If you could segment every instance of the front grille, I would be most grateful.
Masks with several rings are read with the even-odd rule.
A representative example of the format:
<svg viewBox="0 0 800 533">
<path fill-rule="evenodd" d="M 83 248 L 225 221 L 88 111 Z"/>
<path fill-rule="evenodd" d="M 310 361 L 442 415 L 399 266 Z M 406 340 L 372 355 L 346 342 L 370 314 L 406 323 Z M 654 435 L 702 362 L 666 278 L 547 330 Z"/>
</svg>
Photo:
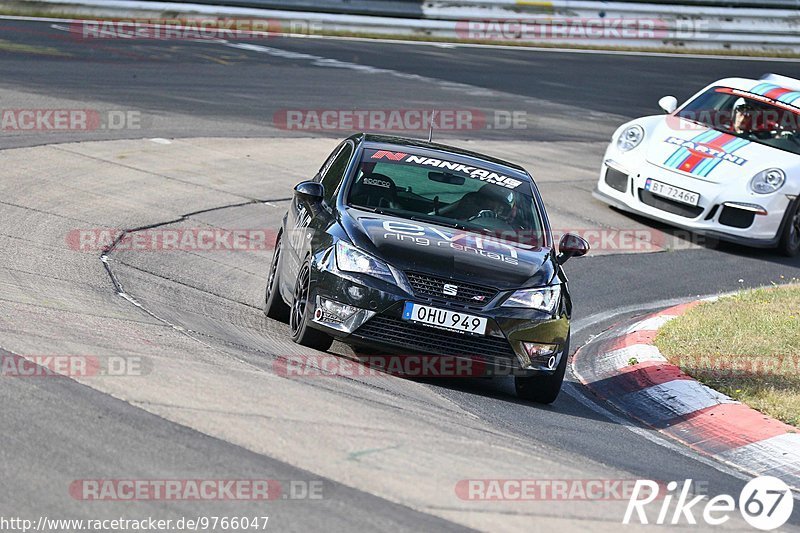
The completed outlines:
<svg viewBox="0 0 800 533">
<path fill-rule="evenodd" d="M 729 206 L 724 206 L 719 217 L 719 223 L 725 225 L 742 229 L 750 227 L 754 223 L 755 213 L 752 211 L 744 210 Z"/>
<path fill-rule="evenodd" d="M 406 272 L 407 277 L 413 289 L 416 296 L 423 298 L 430 298 L 459 303 L 470 306 L 483 307 L 497 294 L 497 290 L 489 287 L 456 281 L 413 272 Z M 444 294 L 444 284 L 457 286 L 456 296 Z"/>
<path fill-rule="evenodd" d="M 695 218 L 701 215 L 704 209 L 703 207 L 689 205 L 674 201 L 670 199 L 660 197 L 655 195 L 650 192 L 643 189 L 639 189 L 639 200 L 652 207 L 680 216 L 688 218 Z"/>
<path fill-rule="evenodd" d="M 384 315 L 376 315 L 355 331 L 353 335 L 371 341 L 391 345 L 403 349 L 411 350 L 416 353 L 457 356 L 467 356 L 492 361 L 502 361 L 510 365 L 516 356 L 506 338 L 486 336 L 475 336 L 435 329 Z"/>
<path fill-rule="evenodd" d="M 608 185 L 616 190 L 621 192 L 625 192 L 627 188 L 628 175 L 613 168 L 609 167 L 606 169 L 605 181 Z"/>
</svg>

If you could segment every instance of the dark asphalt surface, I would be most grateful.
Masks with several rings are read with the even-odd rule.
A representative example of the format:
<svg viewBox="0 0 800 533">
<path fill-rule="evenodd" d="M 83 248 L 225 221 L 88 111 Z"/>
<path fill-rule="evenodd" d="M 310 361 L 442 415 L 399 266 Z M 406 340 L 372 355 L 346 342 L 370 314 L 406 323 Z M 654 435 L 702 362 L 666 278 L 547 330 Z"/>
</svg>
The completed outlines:
<svg viewBox="0 0 800 533">
<path fill-rule="evenodd" d="M 53 30 L 48 23 L 0 21 L 0 34 L 13 35 L 14 53 L 3 52 L 1 87 L 21 88 L 30 93 L 86 101 L 108 102 L 116 109 L 140 110 L 145 128 L 167 112 L 221 121 L 217 127 L 204 127 L 205 135 L 234 136 L 247 129 L 273 125 L 275 113 L 288 109 L 386 109 L 388 102 L 402 101 L 404 109 L 456 108 L 526 112 L 530 123 L 526 130 L 481 129 L 469 132 L 469 138 L 529 140 L 605 140 L 620 120 L 602 120 L 593 113 L 629 118 L 660 112 L 655 102 L 667 93 L 684 99 L 713 79 L 738 75 L 758 76 L 767 70 L 800 77 L 800 62 L 763 62 L 747 60 L 636 56 L 417 45 L 274 37 L 248 42 L 270 51 L 259 53 L 210 42 L 103 40 L 85 40 L 68 31 Z M 413 92 L 406 90 L 407 85 L 386 83 L 365 70 L 354 70 L 351 65 L 396 71 L 406 83 L 409 75 L 426 77 L 435 83 L 420 81 Z M 124 137 L 132 133 L 107 131 L 88 135 L 57 134 L 58 140 Z M 47 140 L 35 135 L 22 141 L 15 138 L 0 139 L 0 146 L 20 146 L 52 141 L 53 135 Z M 495 92 L 483 95 L 455 90 L 447 84 L 463 84 Z M 300 135 L 308 133 L 272 130 L 261 135 Z M 464 132 L 440 132 L 440 137 L 464 137 Z M 326 58 L 327 64 L 313 65 L 314 57 Z M 542 124 L 543 117 L 555 118 L 555 124 Z M 325 135 L 340 136 L 345 132 L 321 132 Z M 162 127 L 165 136 L 172 132 L 169 125 Z M 69 24 L 55 24 L 65 30 Z"/>
<path fill-rule="evenodd" d="M 41 515 L 56 518 L 86 518 L 99 519 L 156 517 L 176 521 L 182 517 L 234 516 L 251 518 L 268 516 L 269 530 L 306 532 L 313 530 L 350 531 L 358 530 L 383 531 L 408 530 L 411 525 L 430 531 L 463 531 L 467 529 L 339 484 L 281 462 L 175 424 L 68 379 L 51 379 L 4 379 L 0 395 L 4 407 L 3 430 L 0 434 L 0 457 L 3 480 L 0 491 L 0 516 L 36 519 Z M 75 472 L 85 473 L 83 479 L 120 479 L 120 472 L 128 479 L 206 479 L 210 480 L 255 479 L 277 480 L 281 487 L 281 496 L 266 502 L 153 501 L 89 502 L 85 514 L 76 513 L 70 501 L 70 484 L 76 480 Z M 293 501 L 291 495 L 299 496 L 303 489 L 290 487 L 312 486 L 323 498 L 316 500 Z M 13 356 L 0 349 L 2 357 Z M 72 430 L 84 436 L 78 439 Z"/>
<path fill-rule="evenodd" d="M 275 111 L 287 108 L 344 107 L 379 107 L 395 89 L 366 71 L 315 67 L 303 58 L 280 58 L 209 43 L 81 43 L 45 23 L 0 22 L 0 39 L 31 47 L 0 54 L 0 88 L 51 97 L 104 102 L 115 108 L 136 108 L 153 115 L 167 112 L 256 126 L 271 123 Z M 759 75 L 767 70 L 800 77 L 800 63 L 540 52 L 305 39 L 272 38 L 258 45 L 484 88 L 506 94 L 510 106 L 517 98 L 628 117 L 654 113 L 657 98 L 669 93 L 684 98 L 711 80 L 732 75 Z M 26 380 L 0 388 L 3 405 L 14 405 L 14 417 L 5 410 L 1 446 L 4 502 L 19 502 L 47 490 L 47 468 L 34 467 L 42 456 L 29 442 L 59 442 L 70 460 L 93 462 L 82 467 L 102 478 L 110 465 L 148 472 L 196 471 L 197 465 L 214 458 L 207 471 L 209 478 L 233 468 L 245 473 L 270 471 L 270 476 L 303 479 L 310 476 L 275 461 L 181 427 L 66 380 L 39 384 Z M 657 254 L 592 257 L 573 260 L 567 265 L 578 319 L 639 305 L 642 309 L 600 319 L 574 336 L 573 349 L 615 321 L 643 312 L 656 301 L 702 295 L 800 278 L 800 260 L 788 260 L 767 251 L 728 246 Z M 643 438 L 576 400 L 581 388 L 575 384 L 551 407 L 533 407 L 512 397 L 509 382 L 431 383 L 429 385 L 470 411 L 501 428 L 650 479 L 706 479 L 711 493 L 737 493 L 745 482 Z M 297 514 L 290 527 L 311 528 L 444 529 L 447 523 L 350 489 L 335 487 L 337 508 Z M 436 105 L 441 95 L 426 85 L 416 94 L 404 94 L 406 107 Z M 0 137 L 0 147 L 53 143 L 53 137 Z M 136 137 L 135 132 L 98 133 L 97 138 Z M 63 429 L 65 425 L 80 426 L 86 441 Z M 196 132 L 204 136 L 237 135 L 233 130 Z M 476 131 L 472 138 L 497 138 L 496 132 Z M 0 102 L 0 107 L 21 107 L 18 103 Z M 540 139 L 543 131 L 524 134 Z M 20 512 L 1 506 L 4 514 Z M 85 413 L 98 414 L 87 423 Z M 359 523 L 367 515 L 374 523 Z M 174 514 L 197 511 L 190 507 Z M 792 521 L 800 524 L 797 510 Z M 67 135 L 57 140 L 75 140 Z"/>
</svg>

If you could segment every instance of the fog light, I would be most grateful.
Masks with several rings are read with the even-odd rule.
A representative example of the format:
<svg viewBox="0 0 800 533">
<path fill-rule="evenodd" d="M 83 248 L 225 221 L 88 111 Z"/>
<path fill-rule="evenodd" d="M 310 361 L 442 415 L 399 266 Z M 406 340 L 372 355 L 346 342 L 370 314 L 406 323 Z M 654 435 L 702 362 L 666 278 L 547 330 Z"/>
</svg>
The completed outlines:
<svg viewBox="0 0 800 533">
<path fill-rule="evenodd" d="M 353 332 L 376 314 L 374 311 L 361 308 L 327 299 L 317 295 L 314 313 L 314 322 L 337 331 L 349 334 Z"/>
<path fill-rule="evenodd" d="M 319 298 L 319 305 L 315 312 L 315 318 L 317 321 L 324 320 L 332 320 L 342 322 L 353 316 L 359 309 L 355 307 L 324 298 Z"/>
<path fill-rule="evenodd" d="M 559 345 L 538 343 L 522 342 L 523 347 L 526 353 L 528 361 L 528 366 L 540 366 L 550 370 L 554 369 L 557 365 L 558 361 L 557 355 L 559 350 Z"/>
</svg>

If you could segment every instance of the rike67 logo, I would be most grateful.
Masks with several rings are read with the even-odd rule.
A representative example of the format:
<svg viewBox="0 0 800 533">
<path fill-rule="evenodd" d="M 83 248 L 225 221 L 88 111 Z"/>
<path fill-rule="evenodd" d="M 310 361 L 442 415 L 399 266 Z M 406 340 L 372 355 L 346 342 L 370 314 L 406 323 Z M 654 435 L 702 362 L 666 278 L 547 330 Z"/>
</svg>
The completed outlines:
<svg viewBox="0 0 800 533">
<path fill-rule="evenodd" d="M 650 480 L 637 480 L 630 498 L 623 520 L 623 524 L 638 523 L 644 524 L 653 523 L 659 525 L 698 524 L 698 515 L 706 525 L 719 526 L 729 521 L 736 510 L 737 502 L 732 495 L 723 494 L 707 499 L 706 495 L 692 496 L 692 480 L 687 478 L 680 487 L 677 481 L 671 481 L 666 486 L 666 495 L 661 492 L 663 485 Z M 790 487 L 780 479 L 769 476 L 762 476 L 752 480 L 745 485 L 738 498 L 738 509 L 741 515 L 750 526 L 765 531 L 777 529 L 787 522 L 793 511 L 794 499 Z M 652 512 L 648 515 L 648 505 L 658 500 L 659 504 L 649 508 L 650 511 L 659 510 L 653 522 Z"/>
</svg>

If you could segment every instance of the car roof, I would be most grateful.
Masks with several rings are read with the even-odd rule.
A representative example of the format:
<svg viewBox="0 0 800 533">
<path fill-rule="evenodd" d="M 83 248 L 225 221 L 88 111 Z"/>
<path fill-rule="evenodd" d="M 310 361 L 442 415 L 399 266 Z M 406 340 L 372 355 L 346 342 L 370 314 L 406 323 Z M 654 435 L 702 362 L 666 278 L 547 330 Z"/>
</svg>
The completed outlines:
<svg viewBox="0 0 800 533">
<path fill-rule="evenodd" d="M 433 150 L 480 161 L 496 167 L 504 167 L 505 170 L 509 170 L 532 181 L 530 174 L 522 166 L 498 158 L 456 147 L 422 140 L 397 136 L 382 135 L 376 134 L 359 133 L 353 136 L 354 140 L 363 142 L 365 147 L 373 149 L 385 149 L 397 147 L 406 147 L 424 150 Z"/>
<path fill-rule="evenodd" d="M 793 91 L 800 91 L 800 80 L 770 73 L 765 75 L 758 79 L 735 77 L 721 79 L 709 85 L 708 87 L 718 86 L 719 85 L 751 92 L 755 89 L 762 89 L 767 90 L 772 87 L 781 87 Z"/>
</svg>

